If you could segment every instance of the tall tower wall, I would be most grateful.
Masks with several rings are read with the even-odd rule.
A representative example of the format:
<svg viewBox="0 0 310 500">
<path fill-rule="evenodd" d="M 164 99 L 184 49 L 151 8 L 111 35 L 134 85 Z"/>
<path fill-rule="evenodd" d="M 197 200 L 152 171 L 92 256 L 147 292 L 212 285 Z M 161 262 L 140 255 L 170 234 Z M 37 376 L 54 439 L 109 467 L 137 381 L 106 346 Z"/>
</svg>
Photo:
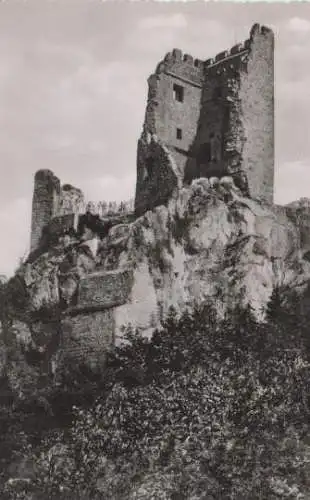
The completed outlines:
<svg viewBox="0 0 310 500">
<path fill-rule="evenodd" d="M 139 214 L 169 199 L 173 189 L 183 180 L 185 167 L 190 149 L 196 133 L 200 110 L 200 104 L 204 71 L 203 62 L 175 49 L 165 57 L 163 61 L 158 65 L 154 74 L 148 79 L 149 89 L 143 132 L 138 143 L 137 164 L 137 177 L 135 209 Z M 158 146 L 154 148 L 154 139 Z"/>
<path fill-rule="evenodd" d="M 195 137 L 200 111 L 200 105 L 204 73 L 203 61 L 195 60 L 189 55 L 183 53 L 175 48 L 171 53 L 167 54 L 164 60 L 158 65 L 155 73 L 148 79 L 149 87 L 148 101 L 144 125 L 144 130 L 156 135 L 159 141 L 163 143 L 172 151 L 177 154 L 180 171 L 185 164 L 190 148 Z"/>
<path fill-rule="evenodd" d="M 59 204 L 60 188 L 60 181 L 50 170 L 40 170 L 36 172 L 34 182 L 34 188 L 32 204 L 31 242 L 30 245 L 31 252 L 38 247 L 42 234 L 43 229 L 57 213 Z"/>
<path fill-rule="evenodd" d="M 240 88 L 241 118 L 246 140 L 244 144 L 242 155 L 242 168 L 246 174 L 248 180 L 250 196 L 260 199 L 268 203 L 273 203 L 274 181 L 274 35 L 270 29 L 256 25 L 251 29 L 251 46 L 247 64 L 247 70 L 241 74 Z"/>
<path fill-rule="evenodd" d="M 200 115 L 195 139 L 186 169 L 185 179 L 189 181 L 193 178 L 203 176 L 207 177 L 214 176 L 220 176 L 230 173 L 241 173 L 241 159 L 244 142 L 246 140 L 241 119 L 240 84 L 242 72 L 246 71 L 246 63 L 250 49 L 250 40 L 246 40 L 244 43 L 235 45 L 231 50 L 218 53 L 216 57 L 205 61 L 205 75 L 202 94 Z"/>
<path fill-rule="evenodd" d="M 248 51 L 247 45 L 239 44 L 229 51 L 222 52 L 213 59 L 205 61 L 205 74 L 200 107 L 200 114 L 196 134 L 186 167 L 185 180 L 190 180 L 196 177 L 202 177 L 221 176 L 226 174 L 233 155 L 231 149 L 234 150 L 237 137 L 232 128 L 232 120 L 234 108 L 239 116 L 238 97 L 237 93 L 239 88 L 240 70 Z M 233 148 L 229 148 L 228 144 L 233 138 Z M 240 134 L 238 129 L 238 139 Z"/>
<path fill-rule="evenodd" d="M 238 185 L 252 197 L 268 203 L 273 203 L 274 179 L 274 36 L 270 29 L 255 24 L 250 33 L 250 38 L 243 43 L 217 55 L 214 59 L 210 59 L 205 62 L 205 78 L 202 91 L 201 110 L 195 140 L 185 168 L 185 181 L 191 181 L 194 177 L 232 175 Z"/>
</svg>

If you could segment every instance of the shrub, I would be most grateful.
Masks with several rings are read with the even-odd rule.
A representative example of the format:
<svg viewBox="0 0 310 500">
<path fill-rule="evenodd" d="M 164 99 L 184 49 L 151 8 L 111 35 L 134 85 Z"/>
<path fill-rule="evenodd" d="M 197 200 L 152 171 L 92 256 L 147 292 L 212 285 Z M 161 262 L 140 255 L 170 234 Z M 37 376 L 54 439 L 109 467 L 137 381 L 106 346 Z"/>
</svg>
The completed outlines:
<svg viewBox="0 0 310 500">
<path fill-rule="evenodd" d="M 143 338 L 138 331 L 128 330 L 125 342 L 110 353 L 104 380 L 100 381 L 102 393 L 95 402 L 74 409 L 74 422 L 69 428 L 46 438 L 30 451 L 39 472 L 30 485 L 36 492 L 36 498 L 115 499 L 144 499 L 153 498 L 186 499 L 252 499 L 306 498 L 309 490 L 309 447 L 306 437 L 309 432 L 309 367 L 305 332 L 306 316 L 300 321 L 294 320 L 295 309 L 272 298 L 266 323 L 258 324 L 249 308 L 237 308 L 219 322 L 211 305 L 184 312 L 180 319 L 173 309 L 160 329 L 155 330 L 151 339 Z"/>
</svg>

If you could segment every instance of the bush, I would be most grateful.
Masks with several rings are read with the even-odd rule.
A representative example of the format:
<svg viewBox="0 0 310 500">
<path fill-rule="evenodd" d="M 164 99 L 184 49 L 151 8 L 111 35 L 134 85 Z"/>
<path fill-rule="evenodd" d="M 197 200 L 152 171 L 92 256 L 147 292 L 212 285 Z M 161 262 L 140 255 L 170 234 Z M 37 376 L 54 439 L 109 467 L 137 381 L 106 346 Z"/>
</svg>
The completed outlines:
<svg viewBox="0 0 310 500">
<path fill-rule="evenodd" d="M 96 401 L 74 409 L 74 423 L 67 428 L 47 437 L 29 451 L 38 471 L 35 480 L 28 483 L 34 491 L 32 498 L 117 499 L 147 499 L 151 498 L 188 499 L 259 499 L 306 498 L 309 490 L 309 446 L 307 440 L 309 429 L 309 368 L 306 335 L 307 316 L 294 318 L 298 307 L 280 303 L 274 294 L 269 308 L 267 321 L 261 325 L 257 323 L 250 309 L 237 308 L 219 322 L 211 305 L 185 312 L 179 319 L 173 309 L 160 329 L 155 331 L 151 339 L 143 338 L 138 332 L 128 331 L 124 344 L 110 352 L 105 379 L 100 381 L 101 394 Z"/>
</svg>

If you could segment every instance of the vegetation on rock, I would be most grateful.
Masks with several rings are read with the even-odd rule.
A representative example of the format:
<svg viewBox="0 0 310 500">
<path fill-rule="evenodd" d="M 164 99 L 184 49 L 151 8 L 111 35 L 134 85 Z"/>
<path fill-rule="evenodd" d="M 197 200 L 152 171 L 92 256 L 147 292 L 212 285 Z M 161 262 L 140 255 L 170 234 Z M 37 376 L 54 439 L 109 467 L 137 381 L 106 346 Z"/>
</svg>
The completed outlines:
<svg viewBox="0 0 310 500">
<path fill-rule="evenodd" d="M 20 399 L 4 374 L 1 381 L 1 416 L 2 436 L 1 453 L 2 467 L 0 496 L 3 500 L 20 499 L 172 499 L 294 499 L 307 498 L 310 474 L 309 417 L 309 340 L 308 327 L 310 315 L 307 297 L 291 296 L 284 304 L 279 290 L 274 290 L 268 309 L 268 315 L 264 323 L 257 323 L 251 309 L 236 308 L 219 321 L 211 305 L 187 311 L 179 318 L 173 309 L 160 329 L 155 330 L 151 339 L 144 338 L 137 332 L 128 330 L 125 342 L 111 351 L 105 373 L 100 377 L 82 370 L 63 379 L 59 386 L 42 391 L 38 386 L 31 397 Z"/>
</svg>

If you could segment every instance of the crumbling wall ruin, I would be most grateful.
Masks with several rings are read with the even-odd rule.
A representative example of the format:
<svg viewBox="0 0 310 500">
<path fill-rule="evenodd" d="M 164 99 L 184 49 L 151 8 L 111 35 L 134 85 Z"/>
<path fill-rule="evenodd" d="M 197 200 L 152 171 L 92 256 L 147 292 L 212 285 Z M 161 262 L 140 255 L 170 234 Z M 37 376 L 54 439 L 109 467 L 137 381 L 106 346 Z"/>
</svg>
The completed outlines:
<svg viewBox="0 0 310 500">
<path fill-rule="evenodd" d="M 52 172 L 48 170 L 40 170 L 35 173 L 32 209 L 31 240 L 30 248 L 31 252 L 37 249 L 42 242 L 46 233 L 58 235 L 68 230 L 75 228 L 77 224 L 77 216 L 82 210 L 84 198 L 82 191 L 67 184 L 62 187 L 58 177 Z"/>
<path fill-rule="evenodd" d="M 107 350 L 114 344 L 113 310 L 109 309 L 100 311 L 81 313 L 77 315 L 69 315 L 63 318 L 61 323 L 62 333 L 62 361 L 63 365 L 70 369 L 70 364 L 77 368 L 82 365 L 87 366 L 93 370 L 98 371 L 103 370 L 106 358 Z"/>
<path fill-rule="evenodd" d="M 249 192 L 252 197 L 273 204 L 274 182 L 274 35 L 270 29 L 255 24 L 251 30 L 250 47 L 246 70 L 241 73 L 240 87 L 241 117 L 245 138 L 244 146 L 242 152 L 242 168 L 248 178 Z"/>
<path fill-rule="evenodd" d="M 273 203 L 274 172 L 274 36 L 270 29 L 255 24 L 250 31 L 250 38 L 243 43 L 235 45 L 231 50 L 222 52 L 204 62 L 182 53 L 176 48 L 159 63 L 154 74 L 148 79 L 149 91 L 142 138 L 147 134 L 156 134 L 157 140 L 169 150 L 176 164 L 183 182 L 189 182 L 198 177 L 221 177 L 227 175 L 232 175 L 236 183 L 245 194 L 268 203 Z M 141 145 L 139 141 L 138 149 L 136 203 L 137 213 L 141 213 L 141 197 L 148 198 L 148 205 L 144 207 L 144 211 L 158 204 L 153 188 L 142 176 L 144 159 L 140 155 Z"/>
<path fill-rule="evenodd" d="M 76 213 L 82 213 L 85 203 L 84 196 L 83 192 L 79 189 L 73 186 L 66 184 L 61 187 L 60 198 L 58 213 L 59 216 L 67 214 Z"/>
<path fill-rule="evenodd" d="M 137 162 L 137 178 L 136 185 L 135 214 L 138 216 L 159 205 L 164 204 L 171 198 L 173 191 L 182 186 L 182 174 L 178 168 L 174 158 L 166 146 L 159 143 L 156 135 L 145 134 L 139 141 L 138 145 Z"/>
<path fill-rule="evenodd" d="M 217 55 L 214 59 L 198 60 L 176 49 L 167 55 L 149 79 L 149 92 L 143 132 L 138 142 L 135 216 L 140 216 L 160 205 L 165 205 L 185 184 L 198 177 L 211 177 L 210 186 L 220 184 L 217 177 L 226 178 L 226 182 L 235 184 L 252 197 L 272 204 L 273 194 L 273 121 L 274 117 L 273 88 L 273 33 L 266 28 L 255 25 L 251 31 L 249 40 Z M 133 269 L 117 269 L 105 262 L 106 267 L 98 265 L 98 242 L 105 239 L 113 225 L 107 204 L 101 208 L 105 221 L 96 213 L 93 205 L 86 205 L 82 191 L 68 184 L 61 186 L 59 179 L 50 171 L 42 170 L 36 173 L 33 200 L 31 250 L 37 249 L 44 234 L 59 239 L 63 235 L 73 234 L 79 244 L 76 259 L 84 262 L 77 277 L 71 267 L 59 266 L 57 278 L 59 285 L 59 296 L 64 307 L 59 325 L 59 339 L 65 356 L 73 362 L 84 362 L 98 367 L 104 363 L 107 347 L 115 342 L 115 332 L 125 318 L 129 318 L 133 283 Z M 152 297 L 150 309 L 156 307 L 156 294 Z M 143 302 L 141 292 L 137 306 Z M 146 289 L 147 279 L 141 288 Z M 45 327 L 42 321 L 40 327 L 43 331 Z M 124 228 L 119 229 L 121 236 Z"/>
<path fill-rule="evenodd" d="M 133 200 L 123 201 L 119 203 L 102 201 L 94 203 L 92 202 L 86 202 L 83 192 L 79 189 L 69 184 L 61 185 L 59 178 L 54 175 L 54 173 L 48 170 L 39 170 L 35 175 L 32 208 L 32 214 L 30 252 L 35 255 L 39 249 L 48 246 L 51 242 L 55 242 L 62 236 L 67 234 L 71 235 L 77 232 L 84 215 L 91 214 L 94 219 L 102 219 L 105 223 L 99 225 L 98 233 L 105 233 L 105 225 L 118 223 L 118 219 L 123 219 L 130 218 L 133 213 L 134 208 Z"/>
<path fill-rule="evenodd" d="M 41 239 L 43 229 L 57 213 L 59 204 L 60 192 L 60 181 L 50 170 L 40 170 L 35 174 L 32 207 L 31 238 L 30 247 L 32 251 L 37 248 Z"/>
</svg>

